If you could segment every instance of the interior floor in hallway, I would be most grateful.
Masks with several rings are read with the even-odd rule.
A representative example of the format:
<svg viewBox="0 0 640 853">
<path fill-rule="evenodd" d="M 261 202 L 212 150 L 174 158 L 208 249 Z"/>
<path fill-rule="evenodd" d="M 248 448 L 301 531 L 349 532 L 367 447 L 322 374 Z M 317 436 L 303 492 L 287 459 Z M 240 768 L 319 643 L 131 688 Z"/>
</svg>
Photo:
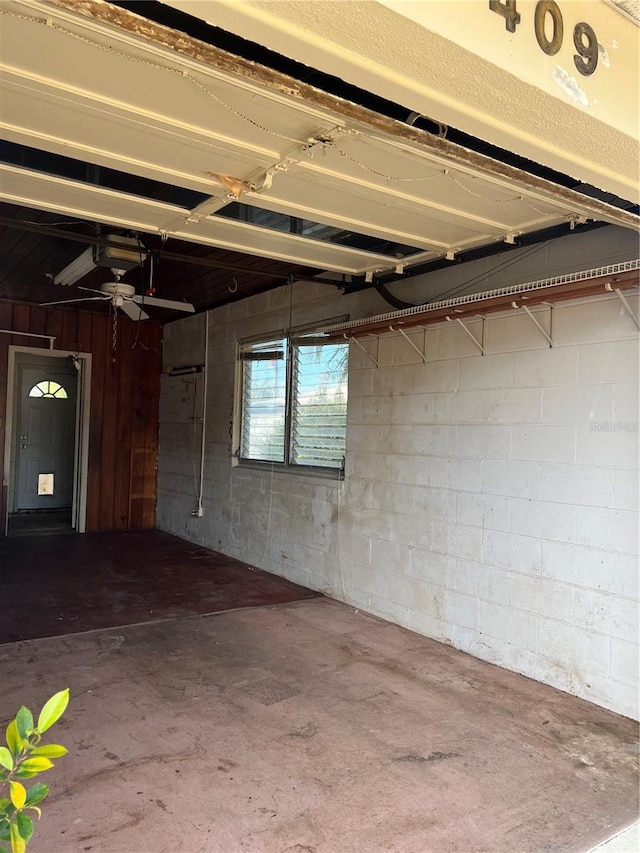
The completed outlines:
<svg viewBox="0 0 640 853">
<path fill-rule="evenodd" d="M 69 685 L 72 699 L 65 717 L 47 736 L 70 750 L 46 776 L 52 789 L 30 846 L 30 853 L 356 853 L 537 853 L 549 851 L 583 852 L 633 821 L 638 809 L 638 727 L 632 721 L 320 596 L 309 600 L 23 642 L 0 646 L 1 715 L 6 718 L 24 703 L 36 711 L 53 692 Z"/>
<path fill-rule="evenodd" d="M 0 624 L 0 643 L 221 611 L 314 597 L 317 593 L 218 553 L 157 530 L 146 530 L 64 535 L 0 538 L 0 574 L 2 609 Z"/>
<path fill-rule="evenodd" d="M 73 533 L 71 512 L 70 508 L 65 510 L 21 512 L 10 515 L 8 521 L 7 532 L 8 536 L 36 536 L 69 533 Z"/>
</svg>

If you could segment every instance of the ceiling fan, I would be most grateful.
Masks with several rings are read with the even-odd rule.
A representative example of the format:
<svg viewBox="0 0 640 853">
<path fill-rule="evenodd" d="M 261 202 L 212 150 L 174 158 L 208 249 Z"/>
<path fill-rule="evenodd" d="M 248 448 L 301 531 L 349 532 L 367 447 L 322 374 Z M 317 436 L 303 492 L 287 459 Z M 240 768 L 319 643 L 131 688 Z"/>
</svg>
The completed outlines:
<svg viewBox="0 0 640 853">
<path fill-rule="evenodd" d="M 76 303 L 81 302 L 110 300 L 113 310 L 121 309 L 129 318 L 136 321 L 149 319 L 149 315 L 144 311 L 142 306 L 165 308 L 173 310 L 194 313 L 195 309 L 191 303 L 164 299 L 153 296 L 141 295 L 136 294 L 135 288 L 119 280 L 126 271 L 112 267 L 111 271 L 114 276 L 115 280 L 101 285 L 99 290 L 83 287 L 77 287 L 81 290 L 98 295 L 43 303 L 42 305 L 47 306 Z"/>
</svg>

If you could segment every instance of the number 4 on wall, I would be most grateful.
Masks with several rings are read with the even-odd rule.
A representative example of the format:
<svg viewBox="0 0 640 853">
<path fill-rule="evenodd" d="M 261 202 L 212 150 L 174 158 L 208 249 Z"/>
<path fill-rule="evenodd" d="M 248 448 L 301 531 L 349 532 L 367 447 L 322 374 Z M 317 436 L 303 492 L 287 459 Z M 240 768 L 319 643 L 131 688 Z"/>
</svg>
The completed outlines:
<svg viewBox="0 0 640 853">
<path fill-rule="evenodd" d="M 516 27 L 521 21 L 521 16 L 517 9 L 516 0 L 505 0 L 505 3 L 500 0 L 489 0 L 489 7 L 491 11 L 495 12 L 505 18 L 505 25 L 508 32 L 515 33 Z"/>
</svg>

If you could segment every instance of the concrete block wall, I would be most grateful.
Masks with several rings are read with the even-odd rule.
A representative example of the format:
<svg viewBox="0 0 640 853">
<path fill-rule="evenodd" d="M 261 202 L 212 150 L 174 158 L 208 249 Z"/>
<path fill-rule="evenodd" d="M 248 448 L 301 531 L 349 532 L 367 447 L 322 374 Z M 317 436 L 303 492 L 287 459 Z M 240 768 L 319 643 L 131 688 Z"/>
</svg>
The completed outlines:
<svg viewBox="0 0 640 853">
<path fill-rule="evenodd" d="M 542 681 L 629 716 L 638 717 L 638 338 L 635 326 L 614 294 L 555 307 L 553 350 L 527 316 L 516 312 L 486 318 L 484 357 L 461 328 L 448 324 L 412 333 L 412 340 L 427 353 L 426 365 L 399 334 L 363 341 L 379 362 L 378 368 L 353 344 L 350 349 L 346 471 L 344 481 L 237 466 L 233 460 L 231 438 L 237 340 L 283 328 L 292 310 L 294 326 L 344 314 L 346 300 L 326 285 L 298 284 L 210 312 L 210 349 L 203 518 L 194 518 L 194 472 L 199 470 L 200 423 L 190 420 L 203 402 L 164 376 L 161 409 L 158 524 L 164 529 L 303 584 L 484 659 Z M 194 316 L 165 327 L 165 365 L 192 363 L 204 358 L 203 318 Z M 352 316 L 385 310 L 373 295 L 348 301 Z M 549 326 L 549 308 L 538 308 L 535 316 Z"/>
</svg>

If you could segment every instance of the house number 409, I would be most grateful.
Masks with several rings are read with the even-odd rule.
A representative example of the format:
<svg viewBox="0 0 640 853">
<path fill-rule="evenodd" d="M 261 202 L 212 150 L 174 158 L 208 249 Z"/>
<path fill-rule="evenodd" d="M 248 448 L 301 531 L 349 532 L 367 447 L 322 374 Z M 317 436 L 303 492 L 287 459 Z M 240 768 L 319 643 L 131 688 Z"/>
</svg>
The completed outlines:
<svg viewBox="0 0 640 853">
<path fill-rule="evenodd" d="M 545 54 L 552 56 L 558 53 L 562 46 L 564 33 L 563 17 L 559 7 L 555 0 L 539 0 L 536 6 L 534 16 L 534 28 L 538 44 Z M 586 76 L 590 75 L 595 71 L 598 61 L 598 41 L 593 28 L 585 22 L 578 22 L 573 29 L 573 42 L 577 53 L 573 56 L 575 65 L 579 73 Z M 517 0 L 489 0 L 489 9 L 504 18 L 507 31 L 514 33 L 522 18 L 517 9 Z M 547 18 L 551 24 L 547 31 Z"/>
</svg>

